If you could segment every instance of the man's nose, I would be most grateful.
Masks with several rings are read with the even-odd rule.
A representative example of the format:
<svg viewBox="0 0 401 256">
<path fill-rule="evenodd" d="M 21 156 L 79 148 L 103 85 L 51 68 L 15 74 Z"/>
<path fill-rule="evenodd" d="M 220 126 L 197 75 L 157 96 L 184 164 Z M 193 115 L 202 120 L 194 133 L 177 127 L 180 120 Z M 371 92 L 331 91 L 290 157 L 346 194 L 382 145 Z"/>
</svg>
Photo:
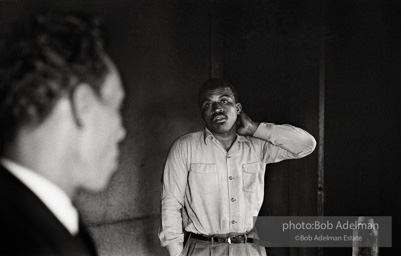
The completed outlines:
<svg viewBox="0 0 401 256">
<path fill-rule="evenodd" d="M 223 111 L 222 107 L 221 107 L 220 103 L 216 102 L 217 103 L 213 103 L 212 106 L 212 112 L 215 113 L 219 113 Z"/>
</svg>

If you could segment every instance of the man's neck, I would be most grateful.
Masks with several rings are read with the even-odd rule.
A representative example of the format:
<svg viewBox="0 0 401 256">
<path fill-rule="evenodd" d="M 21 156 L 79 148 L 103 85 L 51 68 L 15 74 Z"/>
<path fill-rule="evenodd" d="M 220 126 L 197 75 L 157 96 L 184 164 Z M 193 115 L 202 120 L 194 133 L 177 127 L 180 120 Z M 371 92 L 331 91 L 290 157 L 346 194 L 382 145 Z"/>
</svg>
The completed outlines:
<svg viewBox="0 0 401 256">
<path fill-rule="evenodd" d="M 235 131 L 237 129 L 233 129 L 229 131 L 230 132 L 220 134 L 214 133 L 213 134 L 216 139 L 220 142 L 225 150 L 228 151 L 231 147 L 236 139 L 237 135 Z"/>
<path fill-rule="evenodd" d="M 17 143 L 20 145 L 12 144 L 5 151 L 3 155 L 5 158 L 10 160 L 22 166 L 31 170 L 50 181 L 64 191 L 71 199 L 74 197 L 76 189 L 71 184 L 69 177 L 65 173 L 64 169 L 65 164 L 60 164 L 60 159 L 55 158 L 55 155 L 52 155 L 49 150 L 43 150 L 46 146 L 39 146 L 39 144 L 33 144 L 29 145 L 29 141 L 27 138 L 24 143 Z M 38 150 L 32 150 L 33 148 Z"/>
</svg>

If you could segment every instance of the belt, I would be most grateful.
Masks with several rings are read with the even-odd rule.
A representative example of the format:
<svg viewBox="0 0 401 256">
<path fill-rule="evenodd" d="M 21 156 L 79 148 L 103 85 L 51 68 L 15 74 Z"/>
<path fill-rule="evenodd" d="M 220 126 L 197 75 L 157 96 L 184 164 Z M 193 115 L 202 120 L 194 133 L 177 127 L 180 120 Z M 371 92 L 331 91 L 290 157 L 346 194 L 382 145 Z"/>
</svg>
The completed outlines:
<svg viewBox="0 0 401 256">
<path fill-rule="evenodd" d="M 228 244 L 237 243 L 253 243 L 253 238 L 248 238 L 246 234 L 239 235 L 230 237 L 223 237 L 209 236 L 199 235 L 201 234 L 190 233 L 190 237 L 197 240 L 206 241 L 214 243 L 230 243 Z"/>
</svg>

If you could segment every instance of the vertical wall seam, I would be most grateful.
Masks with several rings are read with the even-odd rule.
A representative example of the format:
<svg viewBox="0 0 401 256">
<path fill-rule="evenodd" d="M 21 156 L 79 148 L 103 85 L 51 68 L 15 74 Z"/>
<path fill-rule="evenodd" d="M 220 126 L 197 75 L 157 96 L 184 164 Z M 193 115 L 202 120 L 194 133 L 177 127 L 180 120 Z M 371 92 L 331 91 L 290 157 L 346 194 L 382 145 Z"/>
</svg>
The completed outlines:
<svg viewBox="0 0 401 256">
<path fill-rule="evenodd" d="M 213 50 L 214 45 L 213 44 L 213 5 L 212 1 L 214 0 L 209 0 L 208 5 L 209 3 L 208 23 L 209 21 L 209 66 L 209 78 L 212 78 L 214 73 L 213 71 L 214 67 L 213 56 L 214 51 Z"/>
<path fill-rule="evenodd" d="M 209 32 L 210 40 L 210 77 L 217 77 L 224 78 L 224 69 L 222 57 L 222 53 L 224 49 L 224 32 L 222 26 L 222 18 L 219 16 L 221 12 L 219 4 L 219 1 L 213 0 L 209 0 L 209 20 L 210 34 Z"/>
<path fill-rule="evenodd" d="M 324 176 L 324 146 L 325 124 L 325 91 L 326 83 L 325 85 L 326 69 L 326 0 L 321 0 L 318 11 L 319 11 L 319 78 L 319 101 L 318 120 L 319 124 L 318 151 L 318 181 L 317 194 L 318 198 L 317 203 L 317 216 L 324 216 L 325 197 Z M 323 248 L 318 248 L 318 256 L 324 256 Z"/>
</svg>

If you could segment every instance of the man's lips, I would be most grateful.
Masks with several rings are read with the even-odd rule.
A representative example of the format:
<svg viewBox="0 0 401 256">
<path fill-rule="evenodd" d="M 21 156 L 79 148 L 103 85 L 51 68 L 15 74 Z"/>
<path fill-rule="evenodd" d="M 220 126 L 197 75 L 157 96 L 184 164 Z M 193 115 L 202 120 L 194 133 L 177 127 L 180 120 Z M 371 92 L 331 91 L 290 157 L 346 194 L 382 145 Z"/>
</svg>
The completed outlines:
<svg viewBox="0 0 401 256">
<path fill-rule="evenodd" d="M 227 116 L 223 114 L 218 114 L 214 116 L 213 115 L 212 121 L 216 123 L 221 123 L 226 121 L 227 120 Z"/>
</svg>

